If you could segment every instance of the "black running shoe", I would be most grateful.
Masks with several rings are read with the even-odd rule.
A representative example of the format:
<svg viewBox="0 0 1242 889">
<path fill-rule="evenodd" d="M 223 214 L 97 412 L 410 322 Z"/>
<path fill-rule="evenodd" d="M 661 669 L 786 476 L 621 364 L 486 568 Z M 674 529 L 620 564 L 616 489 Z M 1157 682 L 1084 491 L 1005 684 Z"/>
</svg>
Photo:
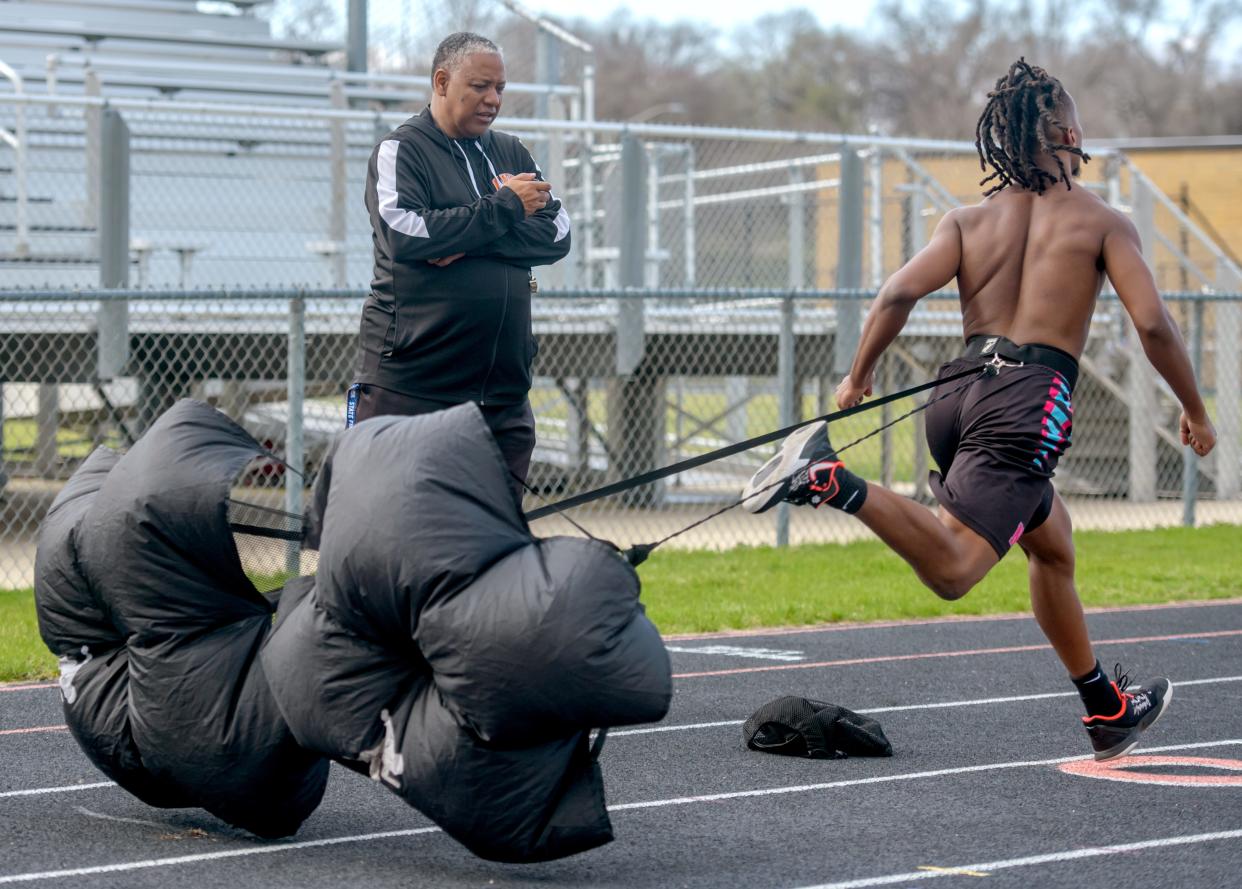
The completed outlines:
<svg viewBox="0 0 1242 889">
<path fill-rule="evenodd" d="M 748 482 L 742 494 L 742 505 L 749 512 L 762 513 L 783 500 L 798 505 L 810 503 L 816 507 L 836 493 L 835 470 L 843 465 L 836 455 L 828 436 L 827 422 L 821 421 L 797 430 L 785 439 L 776 455 L 761 467 Z"/>
<path fill-rule="evenodd" d="M 1116 665 L 1114 687 L 1123 702 L 1120 711 L 1112 716 L 1095 716 L 1083 717 L 1083 721 L 1092 743 L 1095 760 L 1100 761 L 1119 757 L 1131 751 L 1139 742 L 1140 735 L 1160 718 L 1172 697 L 1172 686 L 1167 678 L 1157 679 L 1149 685 L 1137 687 L 1135 691 L 1128 691 L 1129 677 L 1121 672 L 1120 665 Z"/>
</svg>

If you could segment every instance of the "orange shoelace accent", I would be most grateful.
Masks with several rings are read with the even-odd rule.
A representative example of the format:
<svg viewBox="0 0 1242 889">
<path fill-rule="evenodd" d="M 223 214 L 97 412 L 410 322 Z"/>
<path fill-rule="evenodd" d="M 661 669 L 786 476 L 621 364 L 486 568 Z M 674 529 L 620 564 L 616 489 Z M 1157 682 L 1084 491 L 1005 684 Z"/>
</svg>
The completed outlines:
<svg viewBox="0 0 1242 889">
<path fill-rule="evenodd" d="M 1115 714 L 1111 716 L 1095 715 L 1082 717 L 1084 724 L 1091 724 L 1097 721 L 1105 722 L 1117 720 L 1126 713 L 1130 695 L 1121 691 L 1118 687 L 1116 681 L 1110 683 L 1117 694 L 1121 702 L 1120 710 Z"/>
</svg>

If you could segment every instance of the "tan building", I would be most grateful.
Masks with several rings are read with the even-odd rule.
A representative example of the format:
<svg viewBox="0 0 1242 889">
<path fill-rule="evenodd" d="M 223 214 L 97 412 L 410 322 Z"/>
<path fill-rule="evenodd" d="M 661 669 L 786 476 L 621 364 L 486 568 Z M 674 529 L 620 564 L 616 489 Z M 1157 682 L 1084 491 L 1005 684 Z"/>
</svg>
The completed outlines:
<svg viewBox="0 0 1242 889">
<path fill-rule="evenodd" d="M 1217 248 L 1236 261 L 1242 253 L 1242 135 L 1171 139 L 1113 140 L 1088 143 L 1098 156 L 1083 168 L 1081 183 L 1107 198 L 1108 186 L 1106 179 L 1111 160 L 1103 149 L 1118 150 L 1165 194 Z M 881 201 L 882 213 L 880 264 L 878 269 L 872 247 L 875 228 L 869 223 L 864 234 L 864 286 L 874 287 L 926 241 L 946 209 L 956 203 L 974 203 L 982 197 L 981 173 L 976 155 L 962 154 L 918 154 L 913 164 L 889 155 L 883 160 Z M 1210 249 L 1158 199 L 1153 216 L 1156 237 L 1147 249 L 1162 291 L 1195 290 L 1217 285 L 1217 262 Z M 836 284 L 837 206 L 834 194 L 824 194 L 819 202 L 816 228 L 816 287 L 829 288 Z M 1131 175 L 1123 163 L 1118 172 L 1121 205 L 1130 205 Z M 824 164 L 819 170 L 818 179 L 832 179 L 838 175 L 837 164 Z M 928 185 L 919 169 L 933 182 Z M 1189 258 L 1190 269 L 1179 254 Z"/>
</svg>

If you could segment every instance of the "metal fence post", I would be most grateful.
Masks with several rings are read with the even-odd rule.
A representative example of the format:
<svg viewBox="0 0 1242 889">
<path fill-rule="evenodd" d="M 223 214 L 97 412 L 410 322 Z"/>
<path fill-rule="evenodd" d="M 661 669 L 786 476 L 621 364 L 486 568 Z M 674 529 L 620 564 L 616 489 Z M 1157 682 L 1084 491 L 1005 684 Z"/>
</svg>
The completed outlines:
<svg viewBox="0 0 1242 889">
<path fill-rule="evenodd" d="M 332 251 L 331 262 L 333 287 L 344 288 L 347 282 L 347 211 L 346 207 L 348 186 L 347 155 L 347 122 L 336 117 L 330 124 L 330 204 L 328 236 Z M 348 105 L 343 82 L 335 79 L 330 86 L 331 103 L 334 108 L 346 109 Z"/>
<path fill-rule="evenodd" d="M 778 354 L 779 427 L 784 428 L 796 422 L 795 415 L 796 386 L 795 317 L 793 293 L 782 299 L 781 303 Z M 776 520 L 776 546 L 781 547 L 789 546 L 790 507 L 788 503 L 783 502 L 778 506 Z"/>
<path fill-rule="evenodd" d="M 922 185 L 918 185 L 909 194 L 908 204 L 909 210 L 909 256 L 912 257 L 926 246 L 926 227 L 923 217 L 925 205 L 925 196 Z"/>
<path fill-rule="evenodd" d="M 545 139 L 535 143 L 534 154 L 538 167 L 556 191 L 568 190 L 564 179 L 564 152 L 563 133 L 558 130 L 547 130 Z M 561 83 L 561 41 L 550 31 L 540 28 L 536 34 L 535 79 L 538 84 L 551 88 Z M 541 276 L 551 288 L 576 286 L 576 280 L 566 280 L 567 276 L 575 278 L 571 271 L 576 263 L 576 256 L 569 256 L 565 261 L 542 269 Z M 546 90 L 536 94 L 534 103 L 535 117 L 541 119 L 559 119 L 563 117 L 560 99 Z M 577 250 L 577 232 L 571 239 L 571 251 Z"/>
<path fill-rule="evenodd" d="M 537 31 L 536 42 L 536 82 L 541 85 L 551 87 L 559 84 L 561 77 L 561 49 L 559 39 L 547 30 L 541 28 Z M 547 120 L 550 116 L 551 95 L 548 91 L 538 92 L 535 98 L 535 117 Z M 539 160 L 541 166 L 548 168 L 548 159 L 545 153 Z"/>
<path fill-rule="evenodd" d="M 565 132 L 559 129 L 549 130 L 544 144 L 545 163 L 541 165 L 545 177 L 550 183 L 563 202 L 568 190 L 565 169 Z M 564 260 L 542 269 L 550 287 L 556 288 L 563 287 L 574 288 L 578 286 L 577 265 L 577 258 L 574 254 L 580 247 L 576 233 L 571 236 L 571 255 Z M 564 115 L 563 102 L 558 98 L 549 103 L 548 115 L 552 119 L 562 119 Z"/>
<path fill-rule="evenodd" d="M 579 159 L 582 219 L 572 237 L 576 241 L 581 267 L 580 279 L 584 287 L 596 287 L 594 271 L 594 253 L 596 238 L 595 177 L 594 156 L 595 134 L 594 129 L 586 129 L 578 146 Z M 594 122 L 595 106 L 594 87 L 595 79 L 593 63 L 584 64 L 583 75 L 583 119 L 589 124 Z"/>
<path fill-rule="evenodd" d="M 883 150 L 878 146 L 872 148 L 868 163 L 869 215 L 869 239 L 870 275 L 871 287 L 878 290 L 884 280 L 883 255 L 883 231 L 884 227 L 883 212 L 883 169 L 884 159 Z"/>
<path fill-rule="evenodd" d="M 84 108 L 85 138 L 85 160 L 86 198 L 83 210 L 84 214 L 84 224 L 88 227 L 96 226 L 99 221 L 100 177 L 99 153 L 101 149 L 103 111 L 99 105 L 91 105 Z M 102 86 L 98 73 L 89 67 L 85 70 L 83 89 L 86 97 L 99 98 L 102 94 Z"/>
<path fill-rule="evenodd" d="M 40 478 L 48 479 L 53 477 L 58 455 L 57 433 L 60 425 L 59 398 L 59 388 L 56 383 L 41 382 L 37 387 L 36 428 L 35 469 Z"/>
<path fill-rule="evenodd" d="M 1198 458 L 1189 446 L 1184 446 L 1182 450 L 1183 466 L 1183 525 L 1194 528 L 1196 519 L 1196 509 L 1199 483 Z M 1204 305 L 1203 300 L 1196 300 L 1192 306 L 1190 335 L 1191 345 L 1191 358 L 1195 379 L 1200 381 L 1202 372 Z"/>
<path fill-rule="evenodd" d="M 792 294 L 782 299 L 778 348 L 778 423 L 781 428 L 794 424 L 799 413 L 797 402 L 796 346 L 794 325 L 795 311 Z M 790 192 L 787 200 L 789 213 L 788 228 L 788 286 L 792 292 L 806 287 L 806 193 L 802 191 Z M 789 545 L 790 505 L 783 502 L 777 507 L 776 528 L 776 546 L 781 547 Z M 803 167 L 792 167 L 789 172 L 790 184 L 796 185 L 807 180 Z"/>
<path fill-rule="evenodd" d="M 862 287 L 863 233 L 865 223 L 863 206 L 864 174 L 862 162 L 856 150 L 843 146 L 841 151 L 838 226 L 838 248 L 836 286 L 843 289 L 857 289 Z M 860 334 L 860 303 L 854 299 L 838 299 L 836 303 L 836 328 L 833 351 L 833 369 L 836 375 L 843 376 L 849 372 Z"/>
<path fill-rule="evenodd" d="M 304 426 L 304 407 L 306 362 L 305 299 L 301 294 L 289 300 L 289 328 L 287 348 L 287 395 L 288 405 L 285 456 L 287 465 L 285 475 L 285 510 L 292 515 L 301 515 L 303 510 Z M 296 541 L 287 541 L 286 546 L 286 571 L 292 575 L 300 572 L 300 544 Z"/>
<path fill-rule="evenodd" d="M 368 68 L 369 29 L 368 24 L 368 0 L 347 0 L 347 28 L 346 69 L 354 72 L 366 72 Z"/>
<path fill-rule="evenodd" d="M 1129 479 L 1129 499 L 1133 502 L 1150 502 L 1155 499 L 1156 487 L 1157 434 L 1153 422 L 1157 415 L 1156 391 L 1153 384 L 1152 375 L 1137 332 L 1132 322 L 1127 318 L 1128 367 L 1127 378 L 1129 413 L 1129 442 L 1128 457 Z M 1144 182 L 1133 177 L 1131 187 L 1133 220 L 1142 241 L 1145 258 L 1149 266 L 1153 266 L 1155 238 L 1154 213 L 1154 200 L 1150 190 Z"/>
<path fill-rule="evenodd" d="M 647 211 L 646 162 L 644 146 L 638 137 L 627 134 L 621 139 L 621 180 L 622 186 L 619 254 L 618 271 L 620 288 L 640 288 L 644 286 L 648 228 Z M 616 372 L 622 375 L 631 374 L 640 362 L 644 349 L 644 304 L 642 299 L 621 299 L 618 309 L 616 353 Z"/>
<path fill-rule="evenodd" d="M 686 157 L 685 162 L 685 174 L 683 200 L 683 242 L 684 286 L 691 287 L 695 285 L 697 272 L 696 265 L 696 229 L 694 172 L 696 167 L 696 156 L 694 146 L 688 143 L 684 148 Z"/>
<path fill-rule="evenodd" d="M 660 210 L 659 205 L 661 165 L 661 145 L 647 146 L 648 159 L 647 172 L 647 201 L 646 210 L 647 232 L 643 286 L 649 289 L 656 289 L 659 285 L 661 263 L 658 252 L 660 245 Z"/>
<path fill-rule="evenodd" d="M 645 279 L 648 223 L 647 214 L 646 152 L 640 138 L 627 134 L 622 139 L 620 171 L 622 184 L 618 271 L 620 286 L 631 292 L 618 300 L 614 377 L 609 381 L 607 414 L 610 449 L 616 460 L 609 463 L 610 478 L 620 479 L 659 465 L 664 451 L 666 411 L 663 379 L 642 364 L 645 350 L 643 283 Z M 620 498 L 628 506 L 645 506 L 662 500 L 664 483 L 629 491 Z"/>
<path fill-rule="evenodd" d="M 1216 421 L 1219 431 L 1216 453 L 1217 500 L 1235 499 L 1240 495 L 1242 469 L 1242 362 L 1240 358 L 1240 342 L 1242 338 L 1242 302 L 1232 301 L 1215 303 L 1215 374 L 1217 401 L 1217 414 Z M 1216 278 L 1219 290 L 1233 292 L 1242 291 L 1242 276 L 1234 266 L 1222 259 L 1218 263 Z"/>
<path fill-rule="evenodd" d="M 129 279 L 130 167 L 130 151 L 129 130 L 120 113 L 112 109 L 106 109 L 101 118 L 99 146 L 99 164 L 95 174 L 100 187 L 97 224 L 100 241 L 100 288 L 127 288 Z M 111 379 L 121 374 L 128 360 L 128 301 L 111 300 L 100 303 L 98 311 L 97 354 L 97 377 L 101 380 Z"/>
</svg>

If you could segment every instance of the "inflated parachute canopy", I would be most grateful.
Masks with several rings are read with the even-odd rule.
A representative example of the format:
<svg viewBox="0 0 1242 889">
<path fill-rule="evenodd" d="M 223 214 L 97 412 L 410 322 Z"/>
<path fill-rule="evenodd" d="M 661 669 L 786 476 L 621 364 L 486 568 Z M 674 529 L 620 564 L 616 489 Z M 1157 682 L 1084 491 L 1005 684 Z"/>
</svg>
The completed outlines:
<svg viewBox="0 0 1242 889">
<path fill-rule="evenodd" d="M 584 851 L 612 839 L 600 773 L 589 740 L 590 729 L 660 720 L 671 700 L 671 667 L 661 640 L 639 601 L 639 581 L 631 565 L 609 544 L 575 538 L 534 539 L 508 483 L 504 461 L 476 406 L 468 404 L 432 415 L 369 419 L 338 437 L 316 484 L 307 545 L 319 547 L 319 568 L 313 581 L 286 586 L 278 624 L 261 655 L 277 702 L 300 745 L 328 755 L 386 785 L 482 858 L 515 862 L 545 860 Z"/>
<path fill-rule="evenodd" d="M 162 416 L 125 456 L 100 448 L 87 459 L 55 500 L 41 528 L 36 559 L 35 596 L 41 636 L 61 663 L 61 685 L 67 724 L 86 754 L 110 779 L 154 807 L 202 807 L 227 822 L 267 838 L 291 835 L 318 805 L 327 781 L 327 760 L 297 745 L 274 701 L 258 652 L 271 630 L 273 608 L 246 576 L 230 531 L 226 504 L 232 483 L 262 449 L 244 430 L 206 404 L 183 400 Z"/>
<path fill-rule="evenodd" d="M 598 846 L 612 838 L 590 729 L 662 719 L 672 696 L 668 654 L 640 604 L 637 574 L 613 547 L 590 540 L 532 537 L 508 483 L 501 454 L 475 405 L 421 417 L 370 419 L 339 437 L 319 477 L 306 545 L 320 549 L 318 574 L 286 583 L 276 613 L 244 573 L 229 525 L 229 488 L 262 449 L 244 430 L 206 404 L 178 402 L 124 457 L 101 448 L 86 461 L 57 498 L 41 530 L 36 568 L 36 603 L 43 640 L 61 660 L 65 718 L 84 751 L 107 776 L 152 806 L 201 808 L 266 838 L 293 833 L 323 796 L 328 755 L 390 787 L 479 856 L 513 862 L 553 859 Z"/>
</svg>

